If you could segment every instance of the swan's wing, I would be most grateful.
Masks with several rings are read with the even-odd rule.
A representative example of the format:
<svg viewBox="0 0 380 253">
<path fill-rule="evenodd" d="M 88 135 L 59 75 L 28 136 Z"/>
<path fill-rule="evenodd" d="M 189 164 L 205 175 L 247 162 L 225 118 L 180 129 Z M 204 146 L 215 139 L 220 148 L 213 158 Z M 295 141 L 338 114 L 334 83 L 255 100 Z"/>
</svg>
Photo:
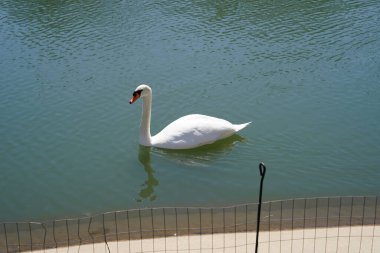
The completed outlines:
<svg viewBox="0 0 380 253">
<path fill-rule="evenodd" d="M 217 140 L 225 138 L 235 133 L 236 131 L 233 124 L 225 120 L 200 114 L 192 114 L 180 118 L 170 124 L 156 135 L 152 137 L 152 142 L 153 146 L 164 148 L 173 148 L 177 149 L 194 148 L 203 145 L 212 143 Z"/>
</svg>

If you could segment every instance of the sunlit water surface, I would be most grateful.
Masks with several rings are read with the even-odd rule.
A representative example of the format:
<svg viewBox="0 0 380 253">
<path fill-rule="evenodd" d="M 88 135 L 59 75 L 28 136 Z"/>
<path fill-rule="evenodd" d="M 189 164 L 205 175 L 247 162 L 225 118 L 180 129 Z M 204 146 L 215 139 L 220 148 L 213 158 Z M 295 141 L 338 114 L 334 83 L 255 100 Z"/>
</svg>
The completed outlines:
<svg viewBox="0 0 380 253">
<path fill-rule="evenodd" d="M 39 220 L 87 215 L 105 211 L 154 206 L 224 205 L 257 201 L 259 181 L 258 163 L 263 160 L 267 166 L 263 200 L 336 195 L 375 195 L 380 191 L 380 0 L 321 1 L 157 1 L 61 0 L 57 1 L 1 0 L 0 8 L 0 220 Z M 140 147 L 138 141 L 141 101 L 133 105 L 127 104 L 134 89 L 139 83 L 149 83 L 153 89 L 152 133 L 156 133 L 173 120 L 186 114 L 199 113 L 220 117 L 235 123 L 253 122 L 247 129 L 227 140 L 195 150 L 173 151 Z"/>
</svg>

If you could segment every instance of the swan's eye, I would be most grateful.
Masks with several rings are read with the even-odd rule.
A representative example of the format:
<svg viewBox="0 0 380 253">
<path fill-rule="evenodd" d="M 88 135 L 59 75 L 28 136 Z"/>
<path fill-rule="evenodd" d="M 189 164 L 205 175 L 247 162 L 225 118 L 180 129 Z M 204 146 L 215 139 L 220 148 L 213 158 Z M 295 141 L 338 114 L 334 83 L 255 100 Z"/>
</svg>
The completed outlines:
<svg viewBox="0 0 380 253">
<path fill-rule="evenodd" d="M 133 92 L 133 95 L 134 97 L 137 93 L 140 97 L 141 96 L 141 92 L 144 90 L 138 90 Z"/>
</svg>

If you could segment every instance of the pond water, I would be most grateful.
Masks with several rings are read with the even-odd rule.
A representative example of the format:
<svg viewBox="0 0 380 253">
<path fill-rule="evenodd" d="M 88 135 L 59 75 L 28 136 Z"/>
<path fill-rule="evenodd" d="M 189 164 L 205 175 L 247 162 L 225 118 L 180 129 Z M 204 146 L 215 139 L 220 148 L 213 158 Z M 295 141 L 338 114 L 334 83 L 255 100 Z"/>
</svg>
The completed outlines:
<svg viewBox="0 0 380 253">
<path fill-rule="evenodd" d="M 258 165 L 262 160 L 267 166 L 263 200 L 342 195 L 375 195 L 380 193 L 380 4 L 378 0 L 316 1 L 185 1 L 63 0 L 55 1 L 1 0 L 0 9 L 0 221 L 40 220 L 88 215 L 105 211 L 156 206 L 215 206 L 257 201 L 260 178 Z M 152 133 L 156 133 L 172 121 L 186 114 L 199 113 L 223 118 L 235 123 L 253 122 L 250 126 L 229 139 L 196 150 L 174 151 L 139 147 L 138 139 L 142 100 L 129 106 L 132 93 L 139 83 L 148 83 L 153 89 Z"/>
</svg>

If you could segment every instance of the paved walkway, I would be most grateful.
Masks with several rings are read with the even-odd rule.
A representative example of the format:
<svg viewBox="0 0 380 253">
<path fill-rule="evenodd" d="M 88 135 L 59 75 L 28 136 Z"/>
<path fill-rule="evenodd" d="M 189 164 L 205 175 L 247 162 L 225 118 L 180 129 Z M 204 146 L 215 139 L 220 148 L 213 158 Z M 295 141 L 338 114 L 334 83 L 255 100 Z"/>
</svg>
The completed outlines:
<svg viewBox="0 0 380 253">
<path fill-rule="evenodd" d="M 262 253 L 328 253 L 376 253 L 380 252 L 380 226 L 359 226 L 355 227 L 346 227 L 309 229 L 289 231 L 261 232 L 260 237 L 259 252 Z M 255 239 L 256 235 L 253 231 L 246 233 L 236 233 L 207 235 L 173 236 L 165 238 L 146 239 L 129 241 L 109 242 L 108 246 L 104 243 L 90 244 L 65 248 L 51 249 L 32 252 L 45 253 L 51 253 L 88 252 L 92 253 L 111 252 L 129 253 L 148 252 L 170 252 L 213 253 L 250 253 L 255 251 Z"/>
</svg>

